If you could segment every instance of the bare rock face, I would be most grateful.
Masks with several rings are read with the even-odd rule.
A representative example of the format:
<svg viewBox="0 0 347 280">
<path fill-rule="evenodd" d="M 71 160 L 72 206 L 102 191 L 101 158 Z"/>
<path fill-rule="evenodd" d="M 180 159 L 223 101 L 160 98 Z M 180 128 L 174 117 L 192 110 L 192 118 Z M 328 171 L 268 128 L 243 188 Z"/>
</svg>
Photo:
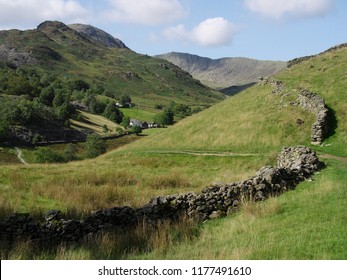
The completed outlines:
<svg viewBox="0 0 347 280">
<path fill-rule="evenodd" d="M 37 63 L 36 59 L 29 53 L 24 52 L 20 52 L 20 51 L 14 48 L 7 47 L 6 45 L 0 45 L 0 61 L 4 61 L 12 64 L 17 67 L 20 67 L 26 65 L 33 65 Z"/>
<path fill-rule="evenodd" d="M 90 25 L 80 24 L 72 24 L 67 26 L 71 27 L 70 28 L 82 34 L 90 40 L 96 42 L 100 43 L 105 46 L 107 47 L 116 48 L 128 48 L 122 41 L 116 38 L 104 31 L 98 28 L 94 27 Z"/>
</svg>

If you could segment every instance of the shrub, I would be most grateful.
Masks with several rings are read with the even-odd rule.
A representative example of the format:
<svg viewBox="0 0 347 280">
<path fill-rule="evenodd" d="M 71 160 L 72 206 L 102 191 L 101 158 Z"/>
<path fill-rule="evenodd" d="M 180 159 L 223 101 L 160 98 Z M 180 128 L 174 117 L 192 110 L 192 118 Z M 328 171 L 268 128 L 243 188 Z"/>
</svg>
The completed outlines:
<svg viewBox="0 0 347 280">
<path fill-rule="evenodd" d="M 138 135 L 142 132 L 142 128 L 139 126 L 133 126 L 131 129 L 131 133 Z"/>
<path fill-rule="evenodd" d="M 69 143 L 66 147 L 64 151 L 64 155 L 67 161 L 72 161 L 77 159 L 76 155 L 77 151 L 77 149 L 75 145 L 71 143 Z"/>
<path fill-rule="evenodd" d="M 45 147 L 39 147 L 35 152 L 35 157 L 34 161 L 37 163 L 60 163 L 65 162 L 65 158 L 60 154 L 56 152 L 49 148 Z"/>
<path fill-rule="evenodd" d="M 87 155 L 89 158 L 93 158 L 98 156 L 106 152 L 106 145 L 103 139 L 97 134 L 92 134 L 88 136 L 85 145 Z"/>
</svg>

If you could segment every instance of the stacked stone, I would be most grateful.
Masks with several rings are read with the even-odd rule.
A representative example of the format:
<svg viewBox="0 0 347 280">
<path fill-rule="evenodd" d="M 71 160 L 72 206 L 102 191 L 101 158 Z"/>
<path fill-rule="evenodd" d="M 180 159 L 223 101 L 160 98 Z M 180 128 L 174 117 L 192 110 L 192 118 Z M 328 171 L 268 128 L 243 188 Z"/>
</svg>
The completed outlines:
<svg viewBox="0 0 347 280">
<path fill-rule="evenodd" d="M 304 90 L 299 93 L 298 99 L 298 104 L 306 110 L 310 111 L 316 115 L 316 120 L 313 124 L 311 128 L 311 143 L 316 145 L 320 145 L 325 139 L 327 135 L 328 129 L 328 110 L 323 99 L 317 95 L 308 91 L 309 90 Z"/>
<path fill-rule="evenodd" d="M 38 238 L 42 235 L 40 227 L 29 214 L 25 213 L 19 214 L 14 214 L 7 217 L 4 221 L 0 222 L 0 240 L 14 240 L 19 237 L 24 236 L 29 236 L 33 238 Z"/>
</svg>

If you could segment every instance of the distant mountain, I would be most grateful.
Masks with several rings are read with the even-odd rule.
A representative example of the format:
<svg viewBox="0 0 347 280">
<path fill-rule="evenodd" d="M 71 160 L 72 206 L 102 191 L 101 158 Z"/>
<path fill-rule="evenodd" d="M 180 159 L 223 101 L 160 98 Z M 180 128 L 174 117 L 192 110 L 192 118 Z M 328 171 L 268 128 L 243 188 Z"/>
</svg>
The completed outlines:
<svg viewBox="0 0 347 280">
<path fill-rule="evenodd" d="M 80 24 L 72 24 L 68 25 L 68 27 L 84 35 L 92 41 L 101 43 L 103 45 L 107 47 L 118 48 L 128 48 L 120 39 L 116 38 L 104 31 L 100 29 L 90 25 Z"/>
<path fill-rule="evenodd" d="M 253 59 L 237 57 L 235 58 L 227 58 L 213 59 L 185 53 L 170 52 L 166 54 L 155 56 L 164 59 L 176 65 L 190 73 L 195 78 L 207 85 L 216 89 L 222 89 L 232 87 L 246 86 L 258 81 L 260 76 L 269 76 L 274 74 L 287 67 L 287 63 L 283 61 L 265 61 Z"/>
</svg>

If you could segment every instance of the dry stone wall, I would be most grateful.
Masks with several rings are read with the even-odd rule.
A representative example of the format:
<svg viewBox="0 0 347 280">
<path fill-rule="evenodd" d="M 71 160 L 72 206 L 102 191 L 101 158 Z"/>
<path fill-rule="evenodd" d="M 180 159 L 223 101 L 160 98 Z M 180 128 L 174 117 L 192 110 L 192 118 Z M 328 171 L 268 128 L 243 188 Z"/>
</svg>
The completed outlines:
<svg viewBox="0 0 347 280">
<path fill-rule="evenodd" d="M 287 62 L 287 67 L 289 68 L 297 64 L 299 64 L 303 62 L 311 59 L 321 55 L 327 53 L 341 49 L 347 47 L 347 43 L 342 43 L 344 44 L 337 45 L 327 50 L 316 55 L 306 56 L 298 58 L 296 58 Z"/>
<path fill-rule="evenodd" d="M 325 104 L 324 100 L 318 95 L 307 90 L 304 90 L 299 93 L 297 100 L 299 105 L 304 108 L 304 109 L 313 113 L 316 115 L 316 121 L 312 124 L 311 131 L 311 143 L 316 145 L 320 145 L 325 139 L 327 135 L 328 129 L 328 109 Z"/>
<path fill-rule="evenodd" d="M 307 90 L 302 90 L 298 95 L 296 102 L 291 103 L 292 105 L 296 105 L 300 106 L 307 111 L 315 114 L 316 118 L 315 122 L 311 125 L 311 143 L 315 145 L 319 145 L 323 143 L 328 133 L 328 121 L 329 111 L 324 101 L 325 100 L 318 95 Z M 281 94 L 285 91 L 285 87 L 282 81 L 274 79 L 265 78 L 261 78 L 261 85 L 271 84 L 273 88 L 272 94 Z"/>
<path fill-rule="evenodd" d="M 65 220 L 60 210 L 52 210 L 48 212 L 44 220 L 36 221 L 28 214 L 14 214 L 0 222 L 0 241 L 10 242 L 24 237 L 35 241 L 52 243 L 67 242 L 76 242 L 94 233 L 113 230 L 126 230 L 144 222 L 155 226 L 158 221 L 166 219 L 177 220 L 181 215 L 185 215 L 198 222 L 221 217 L 234 212 L 245 202 L 251 201 L 255 202 L 262 201 L 270 197 L 279 195 L 287 191 L 295 188 L 298 183 L 307 179 L 324 166 L 311 149 L 303 146 L 284 148 L 279 155 L 276 167 L 266 166 L 262 168 L 252 177 L 242 182 L 209 186 L 200 193 L 189 193 L 154 197 L 148 204 L 138 208 L 133 208 L 126 206 L 95 211 L 89 216 L 83 220 Z"/>
</svg>

